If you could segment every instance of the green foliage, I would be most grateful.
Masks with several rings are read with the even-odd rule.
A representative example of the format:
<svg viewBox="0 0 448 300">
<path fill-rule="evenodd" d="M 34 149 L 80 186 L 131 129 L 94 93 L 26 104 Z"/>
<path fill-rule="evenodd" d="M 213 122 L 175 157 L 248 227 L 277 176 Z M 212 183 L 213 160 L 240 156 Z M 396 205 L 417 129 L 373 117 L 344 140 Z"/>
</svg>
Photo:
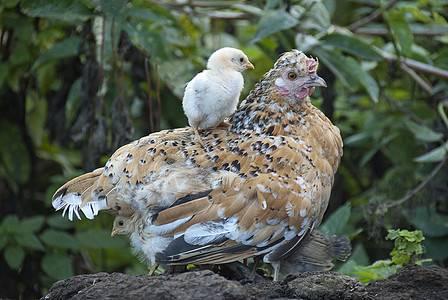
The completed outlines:
<svg viewBox="0 0 448 300">
<path fill-rule="evenodd" d="M 0 226 L 0 250 L 2 250 L 4 258 L 11 269 L 18 270 L 22 265 L 25 258 L 25 250 L 31 251 L 34 250 L 43 251 L 44 247 L 35 234 L 38 231 L 42 228 L 44 221 L 44 216 L 38 216 L 32 217 L 23 220 L 19 220 L 16 215 L 9 215 L 2 219 Z"/>
<path fill-rule="evenodd" d="M 388 234 L 386 237 L 386 239 L 394 240 L 394 248 L 390 254 L 394 264 L 401 266 L 408 264 L 421 264 L 418 258 L 420 255 L 424 253 L 421 243 L 424 239 L 422 231 L 418 230 L 410 232 L 407 230 L 388 230 Z"/>
<path fill-rule="evenodd" d="M 36 251 L 41 256 L 40 267 L 44 275 L 40 279 L 41 283 L 46 284 L 50 284 L 55 281 L 68 278 L 74 275 L 79 268 L 75 262 L 75 257 L 82 257 L 83 250 L 97 251 L 100 249 L 107 249 L 113 251 L 119 248 L 125 248 L 127 243 L 123 238 L 111 239 L 110 234 L 107 230 L 94 228 L 85 230 L 79 230 L 75 236 L 59 229 L 64 229 L 73 228 L 73 222 L 69 222 L 58 214 L 46 219 L 44 216 L 38 215 L 20 220 L 16 215 L 9 215 L 4 217 L 0 225 L 0 250 L 4 259 L 10 268 L 18 271 L 23 268 L 26 258 L 36 254 Z M 130 252 L 127 248 L 122 250 Z"/>
<path fill-rule="evenodd" d="M 340 207 L 331 214 L 319 228 L 323 231 L 328 233 L 332 235 L 336 235 L 348 232 L 344 228 L 347 224 L 350 218 L 351 212 L 351 205 L 349 201 L 347 203 Z"/>
<path fill-rule="evenodd" d="M 360 0 L 226 2 L 214 3 L 196 2 L 101 0 L 74 1 L 68 0 L 8 0 L 0 2 L 0 141 L 0 181 L 1 201 L 0 251 L 9 268 L 0 271 L 11 275 L 5 285 L 16 286 L 14 280 L 33 270 L 37 275 L 36 284 L 42 293 L 56 280 L 87 271 L 124 271 L 134 274 L 148 271 L 131 253 L 126 240 L 121 237 L 110 238 L 111 216 L 101 215 L 90 221 L 70 222 L 52 213 L 51 197 L 59 186 L 76 176 L 100 166 L 114 150 L 128 141 L 161 129 L 187 125 L 180 102 L 186 82 L 204 67 L 211 51 L 223 46 L 243 48 L 257 69 L 245 73 L 244 97 L 263 74 L 270 69 L 281 52 L 296 48 L 318 58 L 320 63 L 319 73 L 327 80 L 328 88 L 315 90 L 312 101 L 326 112 L 340 129 L 344 140 L 344 156 L 336 178 L 330 207 L 333 211 L 323 222 L 321 229 L 332 234 L 347 234 L 354 244 L 352 257 L 338 269 L 350 275 L 357 270 L 366 281 L 386 277 L 403 263 L 411 249 L 395 253 L 395 260 L 379 261 L 364 269 L 359 269 L 391 251 L 391 241 L 373 242 L 386 229 L 412 225 L 424 233 L 425 256 L 444 266 L 448 262 L 447 201 L 447 168 L 434 169 L 445 161 L 448 151 L 447 85 L 448 53 L 447 1 L 394 1 L 378 1 L 370 3 Z M 36 291 L 17 288 L 18 295 L 8 295 L 4 298 L 40 298 Z M 369 19 L 369 15 L 377 13 L 380 17 Z"/>
<path fill-rule="evenodd" d="M 353 275 L 357 277 L 361 282 L 366 283 L 380 279 L 384 279 L 395 273 L 399 269 L 408 264 L 415 264 L 420 265 L 424 262 L 428 262 L 431 260 L 420 260 L 420 256 L 425 252 L 421 243 L 425 239 L 421 230 L 414 231 L 402 230 L 389 230 L 386 239 L 394 240 L 394 247 L 390 254 L 392 259 L 383 260 L 379 260 L 370 265 L 365 267 L 359 266 L 354 266 L 351 270 Z"/>
</svg>

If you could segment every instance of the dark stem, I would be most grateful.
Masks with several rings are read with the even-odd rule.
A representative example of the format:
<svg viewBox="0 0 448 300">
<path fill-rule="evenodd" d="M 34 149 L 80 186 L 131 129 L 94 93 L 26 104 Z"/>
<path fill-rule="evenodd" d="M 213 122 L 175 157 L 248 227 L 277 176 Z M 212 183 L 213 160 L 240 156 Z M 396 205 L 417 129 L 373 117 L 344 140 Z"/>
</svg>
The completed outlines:
<svg viewBox="0 0 448 300">
<path fill-rule="evenodd" d="M 408 191 L 405 196 L 398 200 L 392 201 L 387 202 L 384 206 L 385 208 L 389 208 L 394 207 L 400 205 L 405 202 L 411 198 L 427 184 L 429 183 L 438 172 L 441 169 L 448 159 L 448 152 L 443 159 L 423 181 L 413 189 Z"/>
</svg>

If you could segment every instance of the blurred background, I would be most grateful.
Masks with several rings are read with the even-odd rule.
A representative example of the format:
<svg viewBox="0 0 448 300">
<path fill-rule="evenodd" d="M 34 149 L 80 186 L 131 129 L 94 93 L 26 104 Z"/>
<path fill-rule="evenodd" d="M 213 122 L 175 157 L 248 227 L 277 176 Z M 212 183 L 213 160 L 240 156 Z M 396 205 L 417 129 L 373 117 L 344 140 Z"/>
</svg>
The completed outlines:
<svg viewBox="0 0 448 300">
<path fill-rule="evenodd" d="M 77 274 L 97 272 L 124 272 L 130 274 L 145 274 L 149 269 L 134 257 L 126 236 L 110 237 L 113 217 L 104 212 L 94 219 L 70 222 L 51 207 L 51 197 L 58 187 L 75 176 L 102 166 L 119 146 L 155 131 L 188 125 L 180 104 L 185 84 L 204 68 L 208 57 L 215 50 L 224 46 L 240 48 L 247 54 L 256 69 L 244 72 L 245 84 L 242 100 L 262 75 L 269 70 L 282 52 L 297 48 L 320 60 L 318 74 L 326 80 L 328 87 L 315 90 L 311 100 L 340 128 L 344 141 L 344 156 L 336 178 L 329 207 L 320 230 L 334 234 L 345 234 L 351 238 L 353 249 L 352 257 L 335 269 L 367 282 L 390 274 L 392 241 L 385 238 L 389 229 L 421 230 L 425 238 L 423 244 L 426 253 L 418 259 L 433 259 L 426 263 L 444 266 L 448 261 L 448 169 L 446 164 L 448 144 L 448 0 L 376 0 L 268 1 L 68 0 L 1 0 L 0 8 L 0 298 L 34 299 L 43 296 L 54 282 Z"/>
</svg>

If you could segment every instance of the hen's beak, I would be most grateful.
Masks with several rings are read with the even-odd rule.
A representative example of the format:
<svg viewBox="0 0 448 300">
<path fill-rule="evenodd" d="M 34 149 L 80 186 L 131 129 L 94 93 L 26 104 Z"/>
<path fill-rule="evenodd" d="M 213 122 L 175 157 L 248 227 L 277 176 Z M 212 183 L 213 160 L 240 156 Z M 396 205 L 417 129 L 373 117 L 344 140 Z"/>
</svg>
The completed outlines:
<svg viewBox="0 0 448 300">
<path fill-rule="evenodd" d="M 247 68 L 245 69 L 254 69 L 254 65 L 252 63 L 248 62 L 245 67 Z"/>
<path fill-rule="evenodd" d="M 309 77 L 310 79 L 305 82 L 305 85 L 308 86 L 320 86 L 327 87 L 327 85 L 324 79 L 316 75 L 310 75 Z"/>
<path fill-rule="evenodd" d="M 113 237 L 118 234 L 119 234 L 119 230 L 117 229 L 113 230 L 111 233 L 111 237 Z"/>
</svg>

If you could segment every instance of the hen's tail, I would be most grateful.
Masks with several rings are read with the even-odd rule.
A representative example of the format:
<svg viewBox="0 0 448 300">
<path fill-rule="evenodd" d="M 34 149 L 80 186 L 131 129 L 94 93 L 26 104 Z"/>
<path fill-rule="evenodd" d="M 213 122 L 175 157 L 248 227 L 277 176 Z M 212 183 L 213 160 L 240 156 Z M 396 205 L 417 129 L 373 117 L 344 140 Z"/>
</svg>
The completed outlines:
<svg viewBox="0 0 448 300">
<path fill-rule="evenodd" d="M 103 172 L 103 168 L 99 168 L 89 173 L 87 173 L 71 180 L 58 189 L 52 199 L 52 205 L 57 210 L 63 209 L 63 217 L 67 211 L 68 213 L 68 218 L 73 221 L 73 213 L 80 219 L 81 219 L 79 212 L 80 209 L 88 219 L 92 219 L 98 214 L 99 210 L 108 209 L 107 197 L 105 196 L 103 188 L 98 188 L 98 182 Z"/>
<path fill-rule="evenodd" d="M 329 239 L 331 243 L 333 249 L 334 257 L 341 261 L 346 261 L 346 260 L 350 255 L 352 250 L 350 241 L 347 236 L 343 235 L 339 236 L 329 236 Z"/>
</svg>

